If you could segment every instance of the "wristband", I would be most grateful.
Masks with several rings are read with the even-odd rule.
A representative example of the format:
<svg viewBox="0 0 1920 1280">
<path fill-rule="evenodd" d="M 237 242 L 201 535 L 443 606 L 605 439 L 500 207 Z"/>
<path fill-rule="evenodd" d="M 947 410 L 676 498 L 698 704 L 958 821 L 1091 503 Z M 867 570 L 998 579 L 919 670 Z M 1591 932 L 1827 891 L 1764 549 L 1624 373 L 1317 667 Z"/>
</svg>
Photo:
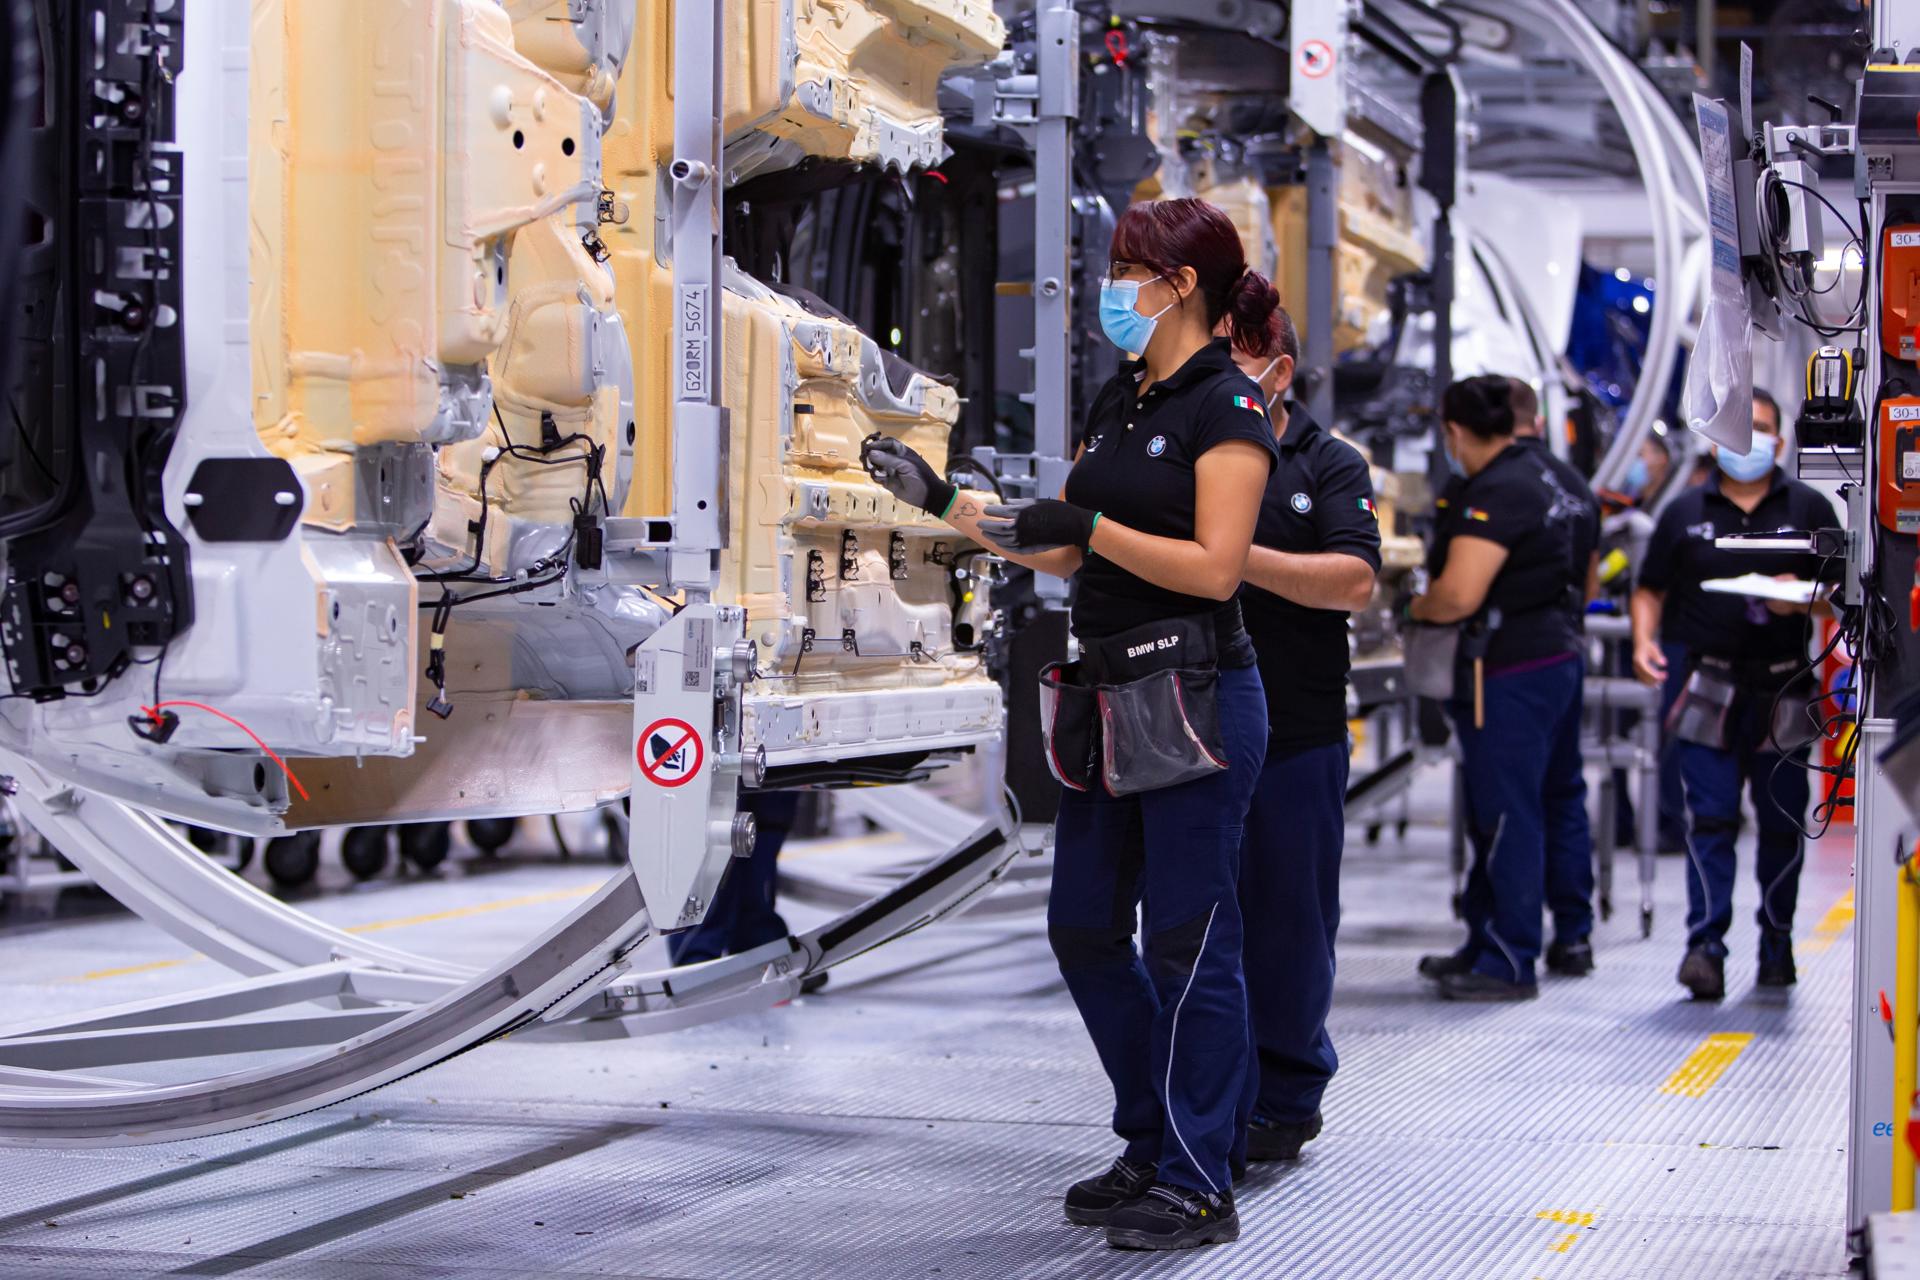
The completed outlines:
<svg viewBox="0 0 1920 1280">
<path fill-rule="evenodd" d="M 959 496 L 960 490 L 957 486 L 947 484 L 948 497 L 937 513 L 937 518 L 944 520 L 948 517 Z M 930 494 L 930 501 L 937 499 L 937 494 Z"/>
</svg>

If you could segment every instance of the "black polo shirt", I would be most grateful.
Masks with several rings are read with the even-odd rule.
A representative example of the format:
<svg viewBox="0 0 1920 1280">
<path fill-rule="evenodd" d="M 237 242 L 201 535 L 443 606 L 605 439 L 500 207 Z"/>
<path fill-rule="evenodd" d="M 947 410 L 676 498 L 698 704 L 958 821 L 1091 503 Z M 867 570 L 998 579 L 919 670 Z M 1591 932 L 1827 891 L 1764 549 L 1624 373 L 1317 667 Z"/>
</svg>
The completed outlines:
<svg viewBox="0 0 1920 1280">
<path fill-rule="evenodd" d="M 1807 622 L 1801 615 L 1780 616 L 1766 609 L 1764 601 L 1738 595 L 1705 592 L 1701 582 L 1755 572 L 1770 576 L 1786 573 L 1809 581 L 1821 578 L 1823 557 L 1798 552 L 1721 550 L 1714 545 L 1716 537 L 1783 530 L 1838 529 L 1841 521 L 1827 496 L 1775 469 L 1768 490 L 1751 513 L 1744 512 L 1721 491 L 1721 473 L 1716 469 L 1709 479 L 1674 498 L 1660 515 L 1641 564 L 1636 584 L 1664 594 L 1661 640 L 1724 659 L 1774 661 L 1806 656 Z M 1842 565 L 1837 555 L 1826 565 L 1825 580 L 1837 581 Z"/>
<path fill-rule="evenodd" d="M 1542 481 L 1553 494 L 1548 518 L 1568 521 L 1571 532 L 1571 592 L 1569 598 L 1569 610 L 1578 619 L 1584 616 L 1588 569 L 1601 537 L 1601 523 L 1598 503 L 1586 479 L 1575 466 L 1553 454 L 1543 437 L 1516 437 L 1515 443 L 1528 452 L 1530 460 L 1540 468 Z"/>
<path fill-rule="evenodd" d="M 1300 405 L 1288 402 L 1288 428 L 1279 441 L 1279 459 L 1264 496 L 1254 541 L 1257 546 L 1290 553 L 1341 553 L 1358 557 L 1377 572 L 1380 567 L 1380 539 L 1369 467 L 1359 451 L 1322 429 Z M 1239 592 L 1245 624 L 1254 644 L 1269 707 L 1270 756 L 1341 742 L 1347 733 L 1346 684 L 1350 660 L 1346 611 L 1310 608 L 1248 583 Z"/>
<path fill-rule="evenodd" d="M 1067 476 L 1065 500 L 1140 532 L 1191 541 L 1195 530 L 1195 462 L 1208 451 L 1228 441 L 1244 440 L 1260 445 L 1273 460 L 1278 455 L 1259 386 L 1234 365 L 1226 338 L 1211 340 L 1173 374 L 1139 395 L 1144 362 L 1129 362 L 1097 392 L 1087 416 L 1084 451 Z M 1216 613 L 1221 603 L 1154 585 L 1089 551 L 1079 572 L 1070 621 L 1076 634 L 1097 639 L 1164 618 Z"/>
<path fill-rule="evenodd" d="M 1506 547 L 1509 556 L 1492 583 L 1479 616 L 1500 615 L 1484 658 L 1489 673 L 1577 651 L 1579 626 L 1569 606 L 1576 522 L 1553 516 L 1559 492 L 1545 480 L 1533 450 L 1515 442 L 1497 455 L 1476 476 L 1456 478 L 1436 502 L 1435 541 L 1429 557 L 1429 574 L 1436 579 L 1443 573 L 1453 537 L 1474 536 Z"/>
</svg>

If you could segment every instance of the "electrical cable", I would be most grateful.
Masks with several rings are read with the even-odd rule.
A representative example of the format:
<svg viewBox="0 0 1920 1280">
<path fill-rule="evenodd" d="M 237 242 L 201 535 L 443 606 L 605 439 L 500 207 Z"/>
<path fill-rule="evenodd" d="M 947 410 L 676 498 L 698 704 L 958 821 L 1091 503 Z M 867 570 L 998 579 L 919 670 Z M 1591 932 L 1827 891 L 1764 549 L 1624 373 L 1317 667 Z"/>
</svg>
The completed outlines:
<svg viewBox="0 0 1920 1280">
<path fill-rule="evenodd" d="M 1815 841 L 1826 834 L 1845 799 L 1840 793 L 1852 773 L 1859 740 L 1858 730 L 1850 737 L 1838 763 L 1826 766 L 1812 761 L 1813 746 L 1833 738 L 1836 728 L 1857 717 L 1858 708 L 1864 707 L 1871 675 L 1866 641 L 1873 626 L 1875 606 L 1882 605 L 1877 592 L 1869 590 L 1865 607 L 1840 614 L 1834 634 L 1821 651 L 1779 686 L 1769 706 L 1766 745 L 1776 757 L 1767 775 L 1769 793 L 1774 791 L 1780 769 L 1790 766 L 1832 778 L 1825 793 L 1809 815 L 1818 830 L 1811 830 L 1801 817 L 1781 810 L 1802 837 Z M 1814 695 L 1804 702 L 1801 713 L 1815 730 L 1808 742 L 1789 749 L 1778 740 L 1780 708 L 1787 691 L 1809 675 L 1814 679 Z M 1819 668 L 1843 642 L 1853 660 L 1853 675 L 1848 684 L 1854 695 L 1854 713 L 1841 708 L 1822 717 L 1814 709 L 1827 701 L 1843 702 L 1847 689 L 1826 690 L 1820 686 Z M 1825 581 L 1836 558 L 1844 555 L 1844 544 L 1824 554 L 1814 581 Z M 1814 613 L 1809 607 L 1802 633 L 1802 653 L 1811 649 Z M 1795 754 L 1804 747 L 1809 757 L 1802 762 Z"/>
<path fill-rule="evenodd" d="M 462 605 L 532 591 L 563 582 L 581 529 L 581 517 L 590 512 L 597 490 L 603 516 L 611 514 L 610 499 L 602 479 L 606 449 L 583 432 L 558 437 L 550 416 L 542 414 L 543 435 L 553 433 L 537 449 L 511 441 L 497 401 L 492 409 L 505 441 L 482 464 L 479 475 L 480 516 L 468 529 L 474 540 L 471 563 L 458 570 L 416 571 L 417 580 L 442 584 L 442 593 L 436 601 L 421 601 L 417 607 L 432 610 L 428 628 L 429 656 L 424 673 L 437 690 L 425 706 L 443 719 L 452 714 L 453 705 L 445 690 L 446 639 L 454 609 Z M 582 496 L 568 500 L 575 519 L 561 547 L 531 564 L 522 574 L 507 576 L 475 576 L 485 556 L 485 534 L 490 506 L 488 483 L 493 465 L 504 456 L 541 466 L 586 465 L 586 478 Z M 451 583 L 470 583 L 495 588 L 455 595 Z M 549 455 L 578 442 L 584 451 L 561 458 Z"/>
<path fill-rule="evenodd" d="M 575 432 L 534 449 L 511 440 L 497 401 L 492 410 L 506 443 L 496 446 L 497 452 L 482 462 L 478 482 L 480 513 L 478 519 L 470 524 L 469 532 L 474 540 L 471 563 L 457 569 L 415 570 L 416 579 L 428 582 L 473 582 L 485 584 L 503 584 L 515 581 L 514 577 L 476 576 L 483 559 L 490 506 L 488 483 L 493 466 L 503 455 L 542 466 L 584 464 L 589 468 L 585 501 L 589 507 L 595 488 L 599 493 L 603 514 L 611 515 L 610 500 L 602 479 L 606 449 L 585 433 Z M 559 458 L 543 456 L 574 443 L 585 444 L 584 452 Z M 586 507 L 574 506 L 576 515 Z"/>
<path fill-rule="evenodd" d="M 59 480 L 41 456 L 32 441 L 14 397 L 8 396 L 8 405 L 23 452 L 48 481 L 57 488 L 59 484 Z"/>
</svg>

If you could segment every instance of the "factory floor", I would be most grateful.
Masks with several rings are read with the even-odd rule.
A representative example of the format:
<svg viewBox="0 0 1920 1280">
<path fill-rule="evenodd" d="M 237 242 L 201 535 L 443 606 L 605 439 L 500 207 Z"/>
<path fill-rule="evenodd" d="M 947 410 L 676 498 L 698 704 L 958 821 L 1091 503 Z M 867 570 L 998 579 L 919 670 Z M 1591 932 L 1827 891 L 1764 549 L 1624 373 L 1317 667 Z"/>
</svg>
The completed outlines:
<svg viewBox="0 0 1920 1280">
<path fill-rule="evenodd" d="M 1112 1158 L 1108 1090 L 1034 917 L 948 922 L 849 963 L 825 992 L 761 1014 L 632 1043 L 499 1043 L 330 1110 L 244 1133 L 165 1146 L 65 1151 L 0 1150 L 0 1276 L 542 1277 L 779 1278 L 1184 1276 L 1497 1280 L 1784 1280 L 1847 1275 L 1842 1226 L 1851 846 L 1841 831 L 1809 850 L 1797 931 L 1802 981 L 1788 996 L 1753 989 L 1752 879 L 1741 880 L 1726 1002 L 1694 1006 L 1672 980 L 1684 938 L 1682 858 L 1659 859 L 1654 937 L 1640 939 L 1631 860 L 1619 867 L 1619 911 L 1595 935 L 1600 969 L 1586 980 L 1547 979 L 1538 1002 L 1506 1007 L 1440 1005 L 1413 971 L 1418 954 L 1454 945 L 1440 779 L 1417 787 L 1407 838 L 1349 839 L 1334 1034 L 1343 1064 L 1326 1100 L 1326 1130 L 1297 1165 L 1260 1168 L 1240 1190 L 1241 1242 L 1177 1257 L 1117 1253 L 1059 1216 L 1062 1189 Z M 566 910 L 606 872 L 604 864 L 525 857 L 312 896 L 312 914 L 428 954 L 482 962 Z M 221 973 L 147 925 L 69 894 L 56 911 L 16 902 L 0 920 L 0 1021 L 208 984 Z M 866 835 L 794 844 L 790 857 L 861 863 L 912 852 L 898 837 Z"/>
</svg>

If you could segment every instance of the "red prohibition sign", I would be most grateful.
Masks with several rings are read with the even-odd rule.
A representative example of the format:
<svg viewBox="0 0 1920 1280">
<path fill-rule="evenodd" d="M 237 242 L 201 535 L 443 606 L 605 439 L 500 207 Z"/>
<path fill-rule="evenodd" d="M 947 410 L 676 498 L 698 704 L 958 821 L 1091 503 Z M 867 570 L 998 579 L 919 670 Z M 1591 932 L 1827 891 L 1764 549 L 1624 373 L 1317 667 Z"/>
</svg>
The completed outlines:
<svg viewBox="0 0 1920 1280">
<path fill-rule="evenodd" d="M 1302 44 L 1299 55 L 1300 70 L 1306 78 L 1315 79 L 1323 77 L 1332 70 L 1335 59 L 1334 51 L 1327 42 L 1319 40 L 1309 40 Z"/>
<path fill-rule="evenodd" d="M 640 735 L 636 750 L 639 767 L 648 780 L 658 786 L 672 788 L 685 785 L 698 775 L 704 760 L 704 747 L 698 732 L 683 720 L 668 718 L 651 723 Z"/>
</svg>

